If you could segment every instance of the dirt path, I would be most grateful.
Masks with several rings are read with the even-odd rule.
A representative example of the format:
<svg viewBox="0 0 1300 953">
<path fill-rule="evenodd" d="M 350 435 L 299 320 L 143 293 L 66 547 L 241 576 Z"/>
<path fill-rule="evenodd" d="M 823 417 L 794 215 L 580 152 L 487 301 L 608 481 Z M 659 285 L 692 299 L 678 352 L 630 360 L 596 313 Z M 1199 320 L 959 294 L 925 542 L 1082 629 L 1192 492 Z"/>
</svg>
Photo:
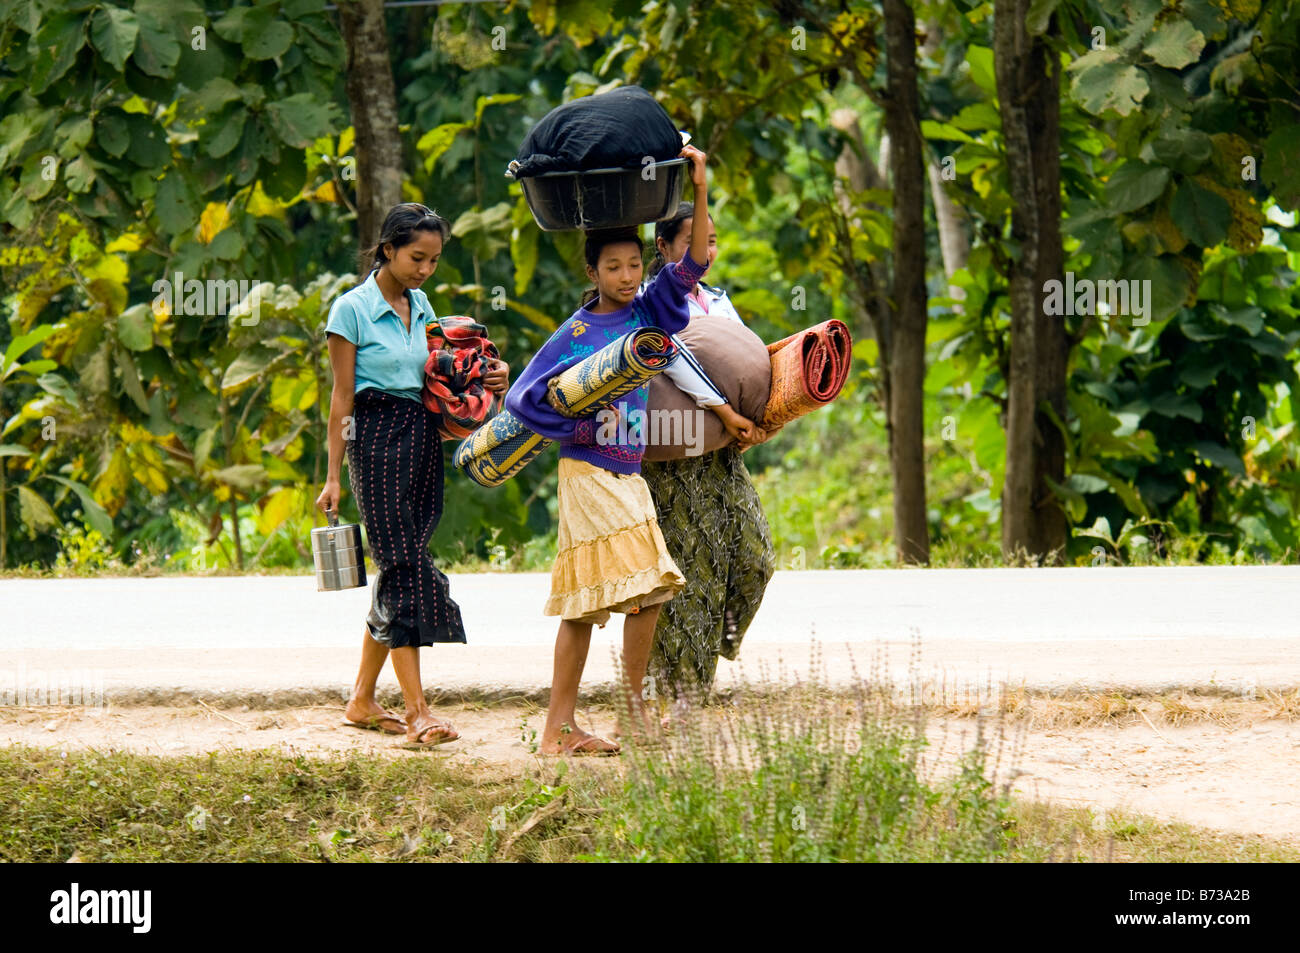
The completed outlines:
<svg viewBox="0 0 1300 953">
<path fill-rule="evenodd" d="M 1175 727 L 1144 719 L 1130 726 L 1032 727 L 1024 721 L 1004 723 L 1002 733 L 1020 755 L 999 770 L 1016 770 L 1013 791 L 1030 798 L 1070 806 L 1134 812 L 1221 830 L 1255 834 L 1300 845 L 1300 720 L 1266 716 L 1261 708 L 1242 705 L 1239 712 L 1220 705 L 1215 718 Z M 109 709 L 0 709 L 0 744 L 20 744 L 66 750 L 92 748 L 171 756 L 218 751 L 261 749 L 314 756 L 362 752 L 394 757 L 438 757 L 454 763 L 487 764 L 522 770 L 538 763 L 521 734 L 541 730 L 545 713 L 534 706 L 444 705 L 437 713 L 453 719 L 463 740 L 431 752 L 403 752 L 392 736 L 341 727 L 341 708 L 320 707 L 270 710 L 221 710 L 209 708 L 128 707 Z M 964 750 L 975 729 L 971 718 L 934 717 L 930 726 L 935 749 Z M 607 709 L 592 709 L 582 727 L 608 732 L 615 720 Z"/>
</svg>

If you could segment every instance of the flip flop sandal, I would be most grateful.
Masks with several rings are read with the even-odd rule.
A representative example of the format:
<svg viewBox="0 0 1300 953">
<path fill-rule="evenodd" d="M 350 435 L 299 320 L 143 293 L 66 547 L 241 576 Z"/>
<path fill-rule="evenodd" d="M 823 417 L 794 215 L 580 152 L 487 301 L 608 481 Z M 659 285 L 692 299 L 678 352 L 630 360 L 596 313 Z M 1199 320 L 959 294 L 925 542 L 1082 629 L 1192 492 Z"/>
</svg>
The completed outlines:
<svg viewBox="0 0 1300 953">
<path fill-rule="evenodd" d="M 389 715 L 385 716 L 374 716 L 366 722 L 343 721 L 343 726 L 355 729 L 377 731 L 387 734 L 404 734 L 406 729 L 404 721 L 396 716 Z M 401 727 L 394 729 L 385 727 L 385 723 L 393 723 Z"/>
<path fill-rule="evenodd" d="M 593 757 L 607 757 L 616 756 L 621 753 L 621 748 L 616 746 L 611 749 L 598 747 L 603 744 L 611 744 L 596 736 L 591 736 L 581 740 L 575 744 L 556 753 L 555 756 L 562 756 L 567 755 Z"/>
<path fill-rule="evenodd" d="M 453 730 L 449 725 L 432 725 L 425 728 L 420 731 L 417 738 L 421 738 L 430 733 L 434 733 L 434 739 L 427 741 L 408 741 L 403 743 L 398 746 L 406 750 L 421 750 L 431 748 L 454 741 L 459 740 L 459 735 L 446 736 Z"/>
</svg>

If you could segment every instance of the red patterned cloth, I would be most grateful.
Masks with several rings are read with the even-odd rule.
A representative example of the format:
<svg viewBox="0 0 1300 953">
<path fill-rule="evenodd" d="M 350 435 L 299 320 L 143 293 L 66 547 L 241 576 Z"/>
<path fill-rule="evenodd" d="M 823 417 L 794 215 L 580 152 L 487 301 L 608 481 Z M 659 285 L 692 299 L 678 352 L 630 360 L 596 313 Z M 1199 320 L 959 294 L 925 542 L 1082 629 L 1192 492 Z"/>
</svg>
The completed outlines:
<svg viewBox="0 0 1300 953">
<path fill-rule="evenodd" d="M 426 331 L 429 354 L 425 367 L 423 402 L 430 411 L 439 415 L 438 431 L 444 439 L 464 439 L 491 416 L 496 398 L 484 385 L 483 378 L 492 360 L 500 358 L 497 349 L 489 340 L 486 327 L 465 316 L 446 316 L 427 324 Z"/>
</svg>

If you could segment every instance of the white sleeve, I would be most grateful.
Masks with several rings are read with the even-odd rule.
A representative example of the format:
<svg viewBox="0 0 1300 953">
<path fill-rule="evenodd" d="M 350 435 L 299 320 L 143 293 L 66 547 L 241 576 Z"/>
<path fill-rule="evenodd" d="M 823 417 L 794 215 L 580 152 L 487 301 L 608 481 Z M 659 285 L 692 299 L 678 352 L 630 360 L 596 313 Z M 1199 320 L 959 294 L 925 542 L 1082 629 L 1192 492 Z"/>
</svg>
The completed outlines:
<svg viewBox="0 0 1300 953">
<path fill-rule="evenodd" d="M 718 406 L 728 403 L 727 398 L 709 378 L 690 350 L 675 334 L 671 338 L 678 349 L 678 357 L 662 372 L 685 394 L 695 400 L 698 407 Z"/>
<path fill-rule="evenodd" d="M 739 323 L 744 324 L 743 320 L 735 309 L 728 296 L 725 291 L 718 290 L 716 296 L 711 299 L 709 309 L 710 314 L 716 314 L 728 317 Z"/>
</svg>

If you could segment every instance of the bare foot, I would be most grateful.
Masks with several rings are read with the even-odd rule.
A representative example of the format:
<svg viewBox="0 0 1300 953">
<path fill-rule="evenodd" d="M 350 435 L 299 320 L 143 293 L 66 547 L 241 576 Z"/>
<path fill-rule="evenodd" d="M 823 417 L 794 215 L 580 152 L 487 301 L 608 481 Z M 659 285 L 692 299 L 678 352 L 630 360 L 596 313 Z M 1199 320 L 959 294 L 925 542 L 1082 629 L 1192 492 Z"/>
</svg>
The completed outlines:
<svg viewBox="0 0 1300 953">
<path fill-rule="evenodd" d="M 372 698 L 364 702 L 354 697 L 349 700 L 344 712 L 345 722 L 351 726 L 377 730 L 390 734 L 400 734 L 407 730 L 407 724 L 401 717 L 386 710 Z"/>
<path fill-rule="evenodd" d="M 412 719 L 408 713 L 408 724 L 406 729 L 407 747 L 431 747 L 457 740 L 460 736 L 450 723 L 427 713 Z"/>
<path fill-rule="evenodd" d="M 561 736 L 559 740 L 543 740 L 539 749 L 542 754 L 551 756 L 568 755 L 590 755 L 603 756 L 615 755 L 620 752 L 620 747 L 617 743 L 608 741 L 585 731 L 575 730 Z"/>
</svg>

